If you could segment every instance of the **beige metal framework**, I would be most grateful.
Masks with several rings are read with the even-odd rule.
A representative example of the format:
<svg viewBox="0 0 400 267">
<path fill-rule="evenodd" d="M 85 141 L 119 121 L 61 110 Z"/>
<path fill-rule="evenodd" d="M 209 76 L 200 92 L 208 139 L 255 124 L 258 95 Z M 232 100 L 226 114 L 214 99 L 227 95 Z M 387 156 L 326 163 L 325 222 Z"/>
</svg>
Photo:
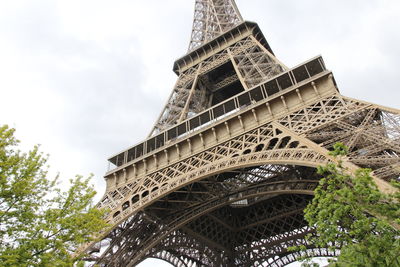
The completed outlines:
<svg viewBox="0 0 400 267">
<path fill-rule="evenodd" d="M 92 255 L 87 259 L 103 266 L 134 266 L 148 257 L 160 258 L 176 266 L 283 266 L 296 260 L 301 254 L 287 251 L 288 247 L 301 244 L 307 246 L 309 255 L 335 256 L 337 252 L 313 247 L 305 241 L 304 236 L 314 231 L 304 221 L 302 211 L 311 199 L 320 177 L 316 172 L 316 166 L 335 160 L 327 153 L 337 141 L 348 145 L 350 152 L 343 162 L 350 171 L 363 167 L 371 168 L 375 180 L 382 191 L 392 190 L 387 181 L 400 178 L 400 111 L 342 96 L 339 92 L 332 74 L 319 56 L 290 69 L 277 60 L 257 25 L 242 20 L 233 0 L 198 0 L 196 4 L 193 31 L 188 54 L 175 62 L 174 69 L 179 78 L 168 101 L 148 139 L 109 158 L 112 169 L 106 173 L 107 190 L 98 207 L 110 209 L 107 219 L 113 226 L 109 232 L 98 234 L 102 241 L 86 245 L 83 249 Z"/>
<path fill-rule="evenodd" d="M 189 46 L 189 51 L 195 50 L 195 49 L 234 27 L 243 21 L 243 20 L 234 0 L 196 0 L 195 6 L 194 19 L 190 43 Z"/>
</svg>

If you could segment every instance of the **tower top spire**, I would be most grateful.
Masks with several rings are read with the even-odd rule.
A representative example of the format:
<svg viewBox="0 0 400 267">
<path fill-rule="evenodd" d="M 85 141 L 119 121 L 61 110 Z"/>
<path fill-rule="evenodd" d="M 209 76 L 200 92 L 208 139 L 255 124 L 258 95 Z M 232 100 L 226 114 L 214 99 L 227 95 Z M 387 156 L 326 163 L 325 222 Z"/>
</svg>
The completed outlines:
<svg viewBox="0 0 400 267">
<path fill-rule="evenodd" d="M 196 0 L 195 5 L 194 20 L 192 30 L 191 38 L 188 51 L 191 51 L 212 39 L 240 24 L 243 20 L 234 0 Z"/>
</svg>

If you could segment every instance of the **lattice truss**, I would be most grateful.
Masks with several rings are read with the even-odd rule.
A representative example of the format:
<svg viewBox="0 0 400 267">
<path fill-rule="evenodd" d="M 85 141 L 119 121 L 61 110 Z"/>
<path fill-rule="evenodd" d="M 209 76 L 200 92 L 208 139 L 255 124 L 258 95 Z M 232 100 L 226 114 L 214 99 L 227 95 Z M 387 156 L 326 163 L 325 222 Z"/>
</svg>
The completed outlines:
<svg viewBox="0 0 400 267">
<path fill-rule="evenodd" d="M 246 168 L 214 176 L 183 188 L 160 200 L 144 213 L 133 219 L 137 224 L 128 224 L 114 236 L 100 263 L 106 266 L 130 266 L 148 257 L 161 258 L 177 266 L 257 266 L 266 262 L 271 266 L 280 266 L 295 261 L 297 257 L 286 252 L 287 247 L 295 245 L 307 245 L 303 236 L 311 232 L 303 218 L 302 210 L 311 198 L 311 194 L 279 194 L 275 192 L 298 190 L 313 190 L 319 178 L 313 168 L 282 165 L 265 165 L 254 168 Z M 322 256 L 334 255 L 333 251 L 319 250 L 313 252 Z M 235 191 L 226 187 L 227 183 L 236 188 Z M 142 251 L 141 255 L 135 255 L 138 251 Z M 235 185 L 234 180 L 242 181 Z M 142 221 L 139 216 L 148 218 Z M 304 177 L 308 178 L 304 181 L 300 181 Z M 184 222 L 191 218 L 189 223 Z"/>
<path fill-rule="evenodd" d="M 299 98 L 288 97 L 286 101 L 298 101 L 294 108 L 289 110 L 282 94 L 286 110 L 276 114 L 269 109 L 272 117 L 269 121 L 259 122 L 255 114 L 254 128 L 245 128 L 221 141 L 215 140 L 212 147 L 203 146 L 200 150 L 171 162 L 167 159 L 164 166 L 144 171 L 137 175 L 124 170 L 114 172 L 115 185 L 110 186 L 97 207 L 110 209 L 107 219 L 114 228 L 99 242 L 91 245 L 90 256 L 86 259 L 101 266 L 117 267 L 133 266 L 150 257 L 162 259 L 176 266 L 282 266 L 295 261 L 301 254 L 287 251 L 287 247 L 304 244 L 308 250 L 304 253 L 315 256 L 335 256 L 339 251 L 316 248 L 306 242 L 304 236 L 314 232 L 303 219 L 303 210 L 309 202 L 320 178 L 316 171 L 317 166 L 332 161 L 328 152 L 336 142 L 342 142 L 349 147 L 350 153 L 344 160 L 346 166 L 372 168 L 374 176 L 389 181 L 400 177 L 400 111 L 344 97 L 335 90 L 328 89 L 319 91 L 315 88 L 317 96 L 309 100 L 303 96 L 310 95 L 308 90 L 296 90 Z M 230 35 L 243 20 L 233 0 L 196 0 L 193 28 L 188 54 L 197 54 L 201 60 L 190 60 L 177 70 L 179 77 L 167 102 L 151 133 L 152 136 L 241 92 L 262 84 L 286 70 L 254 32 L 236 35 L 233 42 L 219 43 L 202 54 L 201 46 L 223 34 Z M 222 128 L 222 122 L 215 121 L 212 126 Z"/>
<path fill-rule="evenodd" d="M 223 33 L 231 29 L 243 21 L 242 17 L 233 0 L 196 0 L 195 6 L 194 19 L 190 43 L 189 46 L 189 52 L 211 40 Z"/>
<path fill-rule="evenodd" d="M 305 245 L 313 256 L 335 256 L 337 251 L 314 248 L 304 240 L 304 236 L 312 231 L 303 219 L 302 211 L 310 200 L 320 177 L 316 174 L 315 167 L 329 161 L 328 151 L 336 141 L 344 142 L 351 150 L 346 162 L 351 162 L 358 166 L 371 168 L 375 175 L 386 180 L 400 179 L 400 111 L 394 110 L 348 98 L 336 94 L 319 100 L 280 117 L 273 121 L 167 167 L 149 175 L 131 180 L 106 194 L 99 206 L 114 211 L 110 215 L 111 224 L 124 221 L 99 244 L 102 248 L 91 258 L 102 266 L 133 266 L 148 257 L 160 258 L 178 266 L 283 266 L 296 260 L 301 254 L 288 252 L 287 248 L 294 245 Z"/>
<path fill-rule="evenodd" d="M 275 257 L 280 255 L 285 262 L 286 248 L 296 244 L 305 244 L 303 236 L 311 231 L 307 226 L 303 218 L 302 211 L 311 197 L 310 194 L 277 194 L 278 191 L 304 190 L 309 192 L 315 188 L 318 178 L 313 168 L 306 167 L 300 168 L 284 165 L 264 165 L 256 168 L 250 168 L 240 169 L 214 176 L 208 178 L 176 191 L 158 202 L 139 216 L 146 219 L 142 221 L 138 217 L 134 218 L 135 224 L 126 224 L 124 229 L 115 235 L 99 263 L 108 266 L 129 266 L 142 260 L 147 257 L 157 257 L 169 261 L 177 266 L 252 266 L 265 261 L 272 263 L 276 261 Z M 299 181 L 306 176 L 307 180 Z M 241 181 L 235 184 L 235 180 Z"/>
<path fill-rule="evenodd" d="M 233 45 L 220 52 L 214 54 L 205 60 L 180 74 L 167 103 L 162 112 L 151 133 L 153 135 L 201 112 L 208 108 L 214 104 L 222 101 L 232 94 L 229 87 L 236 83 L 240 83 L 238 87 L 244 90 L 250 89 L 270 79 L 285 70 L 285 67 L 262 45 L 252 36 L 244 38 Z"/>
<path fill-rule="evenodd" d="M 232 50 L 234 56 L 234 60 L 240 73 L 240 75 L 243 79 L 247 88 L 252 88 L 257 85 L 275 76 L 283 71 L 283 67 L 272 60 L 264 48 L 260 46 L 251 45 L 251 41 L 247 39 L 240 42 L 236 43 Z"/>
<path fill-rule="evenodd" d="M 294 131 L 305 136 L 309 139 L 321 146 L 330 150 L 335 143 L 340 142 L 348 146 L 349 150 L 348 159 L 353 163 L 360 167 L 372 169 L 376 176 L 386 180 L 399 179 L 400 171 L 400 163 L 399 159 L 400 151 L 400 116 L 397 110 L 392 110 L 384 108 L 371 104 L 361 109 L 356 109 L 342 118 L 327 125 L 321 124 L 327 117 L 337 115 L 331 110 L 327 110 L 325 116 L 320 116 L 325 112 L 322 108 L 324 103 L 317 103 L 315 106 L 303 109 L 281 120 L 280 122 Z M 315 122 L 305 127 L 304 124 L 305 120 Z M 320 127 L 312 127 L 320 124 Z"/>
</svg>

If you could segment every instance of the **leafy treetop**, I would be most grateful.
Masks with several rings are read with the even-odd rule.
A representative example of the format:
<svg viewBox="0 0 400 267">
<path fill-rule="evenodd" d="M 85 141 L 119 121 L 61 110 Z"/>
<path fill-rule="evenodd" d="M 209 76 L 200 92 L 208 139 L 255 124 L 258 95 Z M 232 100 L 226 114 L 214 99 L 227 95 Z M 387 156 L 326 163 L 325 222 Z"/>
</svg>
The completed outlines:
<svg viewBox="0 0 400 267">
<path fill-rule="evenodd" d="M 58 178 L 48 179 L 48 167 L 46 167 L 47 157 L 42 154 L 37 146 L 27 153 L 23 153 L 17 149 L 19 142 L 14 135 L 15 130 L 6 126 L 0 126 L 0 266 L 15 267 L 41 266 L 45 267 L 52 266 L 68 267 L 78 263 L 81 257 L 73 257 L 74 250 L 80 245 L 93 240 L 93 234 L 103 230 L 108 226 L 103 219 L 104 211 L 93 207 L 92 202 L 95 192 L 89 181 L 90 177 L 86 179 L 78 176 L 70 180 L 70 187 L 64 191 L 58 187 Z"/>
<path fill-rule="evenodd" d="M 305 218 L 311 226 L 315 227 L 317 233 L 307 238 L 315 247 L 328 248 L 333 250 L 340 248 L 340 256 L 332 262 L 330 266 L 363 266 L 400 266 L 400 191 L 390 195 L 380 192 L 372 178 L 370 169 L 359 169 L 353 174 L 343 167 L 341 157 L 347 155 L 347 149 L 343 144 L 339 143 L 334 146 L 334 151 L 330 153 L 338 159 L 338 163 L 330 163 L 325 166 L 319 166 L 318 171 L 323 177 L 315 191 L 315 197 L 305 210 Z M 393 181 L 393 186 L 400 189 L 400 183 Z"/>
</svg>

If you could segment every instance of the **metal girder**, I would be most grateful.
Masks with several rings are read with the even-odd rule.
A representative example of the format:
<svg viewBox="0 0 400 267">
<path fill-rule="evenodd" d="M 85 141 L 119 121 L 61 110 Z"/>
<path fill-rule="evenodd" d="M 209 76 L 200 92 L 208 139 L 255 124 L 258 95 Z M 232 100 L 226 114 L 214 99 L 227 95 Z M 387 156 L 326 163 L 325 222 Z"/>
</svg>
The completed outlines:
<svg viewBox="0 0 400 267">
<path fill-rule="evenodd" d="M 279 230 L 291 233 L 291 225 L 300 230 L 305 226 L 298 215 L 302 208 L 291 209 L 277 204 L 273 199 L 283 195 L 293 196 L 304 189 L 311 193 L 318 180 L 290 180 L 289 178 L 303 179 L 312 176 L 312 168 L 300 166 L 316 166 L 330 160 L 326 148 L 320 146 L 333 130 L 339 135 L 347 136 L 348 129 L 354 131 L 360 128 L 365 131 L 368 124 L 381 134 L 379 138 L 374 133 L 370 138 L 362 133 L 357 138 L 353 138 L 353 147 L 348 161 L 357 164 L 367 164 L 376 170 L 376 175 L 391 174 L 387 179 L 395 179 L 398 172 L 399 157 L 396 151 L 399 125 L 398 114 L 391 113 L 370 104 L 358 102 L 338 95 L 334 95 L 320 100 L 261 127 L 257 125 L 254 129 L 211 148 L 206 148 L 204 152 L 189 157 L 181 163 L 171 163 L 170 168 L 159 170 L 164 174 L 157 178 L 157 173 L 152 174 L 152 183 L 157 183 L 160 191 L 164 182 L 169 184 L 163 195 L 155 194 L 140 198 L 137 207 L 144 210 L 154 221 L 132 217 L 132 221 L 139 221 L 143 223 L 127 225 L 127 229 L 114 231 L 108 238 L 113 240 L 107 253 L 100 257 L 98 262 L 103 264 L 121 262 L 125 264 L 133 264 L 142 260 L 173 232 L 188 229 L 185 235 L 195 234 L 192 239 L 210 249 L 217 249 L 226 251 L 209 262 L 224 262 L 223 258 L 230 253 L 236 253 L 238 267 L 250 263 L 244 259 L 256 259 L 255 255 L 241 257 L 237 249 L 224 247 L 235 234 L 224 232 L 224 222 L 233 227 L 238 221 L 245 222 L 244 219 L 221 216 L 223 209 L 229 207 L 245 209 L 250 212 L 252 205 L 264 201 L 273 205 L 284 214 L 278 217 L 284 221 L 272 225 L 279 225 Z M 295 234 L 297 240 L 277 235 L 276 242 L 266 238 L 274 234 L 261 231 L 257 227 L 268 225 L 272 212 L 261 216 L 259 222 L 252 225 L 239 227 L 242 231 L 247 230 L 254 236 L 263 236 L 265 242 L 248 249 L 258 251 L 258 247 L 266 248 L 272 246 L 260 259 L 268 260 L 271 254 L 271 265 L 287 262 L 293 257 L 285 254 L 283 242 L 303 242 L 301 234 Z M 201 218 L 211 223 L 207 237 L 195 227 Z M 127 238 L 129 233 L 147 233 L 141 237 Z M 228 237 L 224 242 L 218 239 L 212 240 L 213 234 Z M 129 199 L 135 191 L 119 190 L 128 194 L 124 199 Z M 320 250 L 321 255 L 332 255 L 333 252 Z M 118 198 L 111 203 L 118 203 L 120 194 L 110 194 Z M 136 213 L 131 210 L 125 216 L 129 217 Z M 272 260 L 276 255 L 281 255 L 281 260 Z M 186 264 L 195 263 L 194 259 L 186 260 Z M 145 198 L 157 200 L 146 203 Z M 373 154 L 365 150 L 373 147 Z M 254 216 L 248 215 L 245 219 L 251 220 Z M 386 161 L 390 166 L 382 168 Z M 152 185 L 146 182 L 147 188 Z M 207 208 L 207 203 L 213 203 Z M 386 124 L 389 130 L 385 131 Z"/>
<path fill-rule="evenodd" d="M 180 74 L 173 90 L 150 135 L 153 136 L 162 131 L 192 116 L 201 112 L 210 107 L 210 102 L 216 91 L 226 87 L 239 80 L 243 90 L 247 90 L 268 80 L 287 69 L 287 67 L 277 60 L 273 54 L 268 51 L 255 37 L 250 36 L 242 39 L 218 53 L 211 56 L 200 63 Z M 209 80 L 208 76 L 214 76 L 213 71 L 224 64 L 231 64 L 230 72 L 232 72 L 227 79 L 213 81 Z M 198 80 L 207 80 L 207 83 L 199 83 Z M 223 75 L 218 72 L 219 77 Z"/>
<path fill-rule="evenodd" d="M 107 232 L 97 234 L 101 241 L 87 244 L 80 249 L 91 254 L 88 260 L 105 267 L 133 266 L 150 257 L 162 259 L 176 266 L 284 266 L 305 255 L 322 256 L 335 256 L 339 251 L 312 247 L 304 237 L 313 231 L 304 220 L 302 212 L 311 199 L 320 178 L 316 171 L 316 166 L 336 161 L 328 152 L 336 142 L 342 142 L 349 147 L 349 155 L 343 159 L 343 165 L 351 172 L 362 166 L 372 169 L 372 175 L 380 190 L 391 193 L 390 180 L 400 180 L 400 111 L 343 96 L 339 92 L 332 74 L 325 66 L 321 57 L 314 58 L 292 69 L 288 69 L 273 54 L 256 24 L 243 21 L 233 0 L 196 0 L 194 23 L 188 54 L 177 61 L 173 69 L 179 76 L 172 92 L 148 139 L 109 159 L 117 167 L 106 174 L 107 190 L 97 207 L 110 210 L 106 218 L 113 227 Z M 304 244 L 308 250 L 302 253 L 288 252 L 287 247 Z"/>
<path fill-rule="evenodd" d="M 195 6 L 194 19 L 190 43 L 189 46 L 189 51 L 193 50 L 234 27 L 243 21 L 242 17 L 234 1 L 235 0 L 196 0 Z"/>
</svg>

